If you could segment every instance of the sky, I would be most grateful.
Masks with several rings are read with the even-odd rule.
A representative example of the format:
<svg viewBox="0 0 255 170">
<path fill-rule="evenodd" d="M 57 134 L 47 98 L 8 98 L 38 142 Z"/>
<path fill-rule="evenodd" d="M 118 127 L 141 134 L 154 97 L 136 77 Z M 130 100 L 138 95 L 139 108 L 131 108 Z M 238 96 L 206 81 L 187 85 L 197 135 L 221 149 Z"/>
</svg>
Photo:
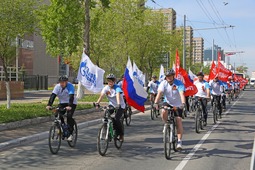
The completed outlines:
<svg viewBox="0 0 255 170">
<path fill-rule="evenodd" d="M 251 71 L 255 71 L 255 0 L 154 0 L 156 4 L 151 1 L 153 0 L 147 0 L 146 6 L 153 8 L 172 8 L 176 11 L 177 15 L 177 26 L 183 26 L 184 18 L 183 16 L 186 15 L 187 19 L 186 26 L 192 26 L 194 30 L 193 37 L 204 37 L 204 48 L 211 48 L 213 40 L 214 39 L 215 44 L 223 48 L 225 52 L 228 51 L 244 51 L 244 53 L 237 54 L 230 57 L 230 64 L 237 66 L 243 65 L 248 67 L 248 73 L 250 76 Z M 202 29 L 204 28 L 216 28 L 218 29 L 198 30 L 194 29 Z M 218 28 L 221 27 L 229 27 L 230 25 L 235 26 L 232 28 Z"/>
</svg>

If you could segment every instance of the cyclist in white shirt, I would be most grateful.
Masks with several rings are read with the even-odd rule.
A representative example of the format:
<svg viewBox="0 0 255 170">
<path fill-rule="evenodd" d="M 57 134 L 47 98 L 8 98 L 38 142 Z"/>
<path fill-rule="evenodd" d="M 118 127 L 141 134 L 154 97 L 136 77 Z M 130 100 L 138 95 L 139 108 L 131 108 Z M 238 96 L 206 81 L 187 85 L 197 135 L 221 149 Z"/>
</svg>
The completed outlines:
<svg viewBox="0 0 255 170">
<path fill-rule="evenodd" d="M 177 149 L 180 150 L 182 149 L 182 138 L 183 134 L 182 115 L 183 109 L 185 106 L 185 98 L 184 93 L 185 89 L 184 84 L 180 81 L 174 78 L 176 72 L 172 69 L 166 72 L 165 77 L 166 75 L 165 80 L 161 82 L 158 88 L 158 93 L 155 100 L 155 106 L 158 110 L 159 106 L 158 105 L 162 95 L 164 95 L 164 101 L 163 106 L 166 107 L 177 107 L 178 109 L 175 113 L 176 120 L 177 124 L 177 136 L 178 140 L 177 145 Z M 168 113 L 164 108 L 162 111 L 162 121 L 167 122 L 168 117 Z"/>
<path fill-rule="evenodd" d="M 207 99 L 211 98 L 210 97 L 210 87 L 208 83 L 204 80 L 204 74 L 201 72 L 200 72 L 197 74 L 198 80 L 194 82 L 194 84 L 197 88 L 198 92 L 195 95 L 196 103 L 199 97 L 200 99 L 201 97 L 202 103 L 201 101 L 204 116 L 205 122 L 204 121 L 204 126 L 208 125 L 207 124 L 207 115 L 208 117 L 207 108 Z"/>
<path fill-rule="evenodd" d="M 158 76 L 154 75 L 153 74 L 152 79 L 149 83 L 147 89 L 147 93 L 149 90 L 150 96 L 150 101 L 153 102 L 154 102 L 156 96 L 158 92 L 158 87 L 160 83 L 157 79 L 157 77 Z"/>
<path fill-rule="evenodd" d="M 124 139 L 124 134 L 121 122 L 121 120 L 120 120 L 124 112 L 125 107 L 125 103 L 123 97 L 123 92 L 121 88 L 117 85 L 115 83 L 116 79 L 114 75 L 113 74 L 109 74 L 106 78 L 107 78 L 108 85 L 103 88 L 101 92 L 101 94 L 97 102 L 96 103 L 97 108 L 98 108 L 101 101 L 104 96 L 108 96 L 107 97 L 109 101 L 109 108 L 112 108 L 111 110 L 113 114 L 114 111 L 114 107 L 116 110 L 114 124 L 114 126 L 116 130 L 116 136 L 120 136 L 119 140 L 120 139 L 122 142 Z"/>
<path fill-rule="evenodd" d="M 69 82 L 68 81 L 68 77 L 66 76 L 61 76 L 59 79 L 59 83 L 55 86 L 53 91 L 48 102 L 48 104 L 46 108 L 48 110 L 50 110 L 54 101 L 57 95 L 59 99 L 59 105 L 58 107 L 62 108 L 66 108 L 67 112 L 67 119 L 68 129 L 70 133 L 70 135 L 67 139 L 68 141 L 72 141 L 73 138 L 72 133 L 73 133 L 74 119 L 72 118 L 77 105 L 77 100 L 75 96 L 74 97 L 75 91 L 74 85 Z M 64 118 L 61 116 L 61 122 L 64 123 Z M 65 114 L 66 111 L 62 111 L 61 114 L 62 115 Z"/>
<path fill-rule="evenodd" d="M 221 94 L 223 93 L 223 89 L 224 89 L 222 81 L 219 80 L 218 77 L 217 75 L 214 79 L 209 82 L 210 87 L 211 89 L 212 101 L 211 103 L 213 107 L 213 103 L 215 99 L 218 103 L 218 106 L 220 118 L 221 118 L 222 113 L 221 100 Z"/>
</svg>

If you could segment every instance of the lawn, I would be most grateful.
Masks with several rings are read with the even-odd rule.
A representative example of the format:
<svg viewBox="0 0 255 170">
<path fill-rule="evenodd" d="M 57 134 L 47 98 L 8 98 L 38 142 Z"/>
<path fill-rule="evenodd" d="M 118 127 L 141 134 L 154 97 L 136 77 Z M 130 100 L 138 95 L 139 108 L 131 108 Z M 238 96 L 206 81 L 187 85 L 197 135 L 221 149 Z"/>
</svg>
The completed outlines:
<svg viewBox="0 0 255 170">
<path fill-rule="evenodd" d="M 5 123 L 17 121 L 27 119 L 38 117 L 42 117 L 51 115 L 53 113 L 49 111 L 46 111 L 45 106 L 46 108 L 46 104 L 42 103 L 27 103 L 25 104 L 12 104 L 12 105 L 10 109 L 6 109 L 6 106 L 4 105 L 0 105 L 0 123 Z M 94 107 L 90 104 L 78 104 L 76 111 L 77 110 L 81 110 L 88 109 Z"/>
</svg>

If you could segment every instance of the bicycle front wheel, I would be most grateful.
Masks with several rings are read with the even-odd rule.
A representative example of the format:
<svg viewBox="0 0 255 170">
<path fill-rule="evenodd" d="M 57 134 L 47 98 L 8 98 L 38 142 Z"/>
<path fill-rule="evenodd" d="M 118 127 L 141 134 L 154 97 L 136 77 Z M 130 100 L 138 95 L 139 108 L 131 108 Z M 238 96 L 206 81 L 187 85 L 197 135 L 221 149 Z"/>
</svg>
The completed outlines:
<svg viewBox="0 0 255 170">
<path fill-rule="evenodd" d="M 118 150 L 121 149 L 123 142 L 124 141 L 120 141 L 119 137 L 114 137 L 114 142 L 115 146 Z M 121 120 L 122 128 L 124 134 L 124 122 L 125 121 Z"/>
<path fill-rule="evenodd" d="M 103 156 L 106 154 L 108 148 L 109 140 L 107 135 L 108 133 L 107 124 L 103 124 L 99 130 L 98 135 L 97 144 L 97 148 L 100 155 Z"/>
<path fill-rule="evenodd" d="M 200 128 L 201 123 L 200 125 L 201 110 L 199 109 L 197 109 L 195 116 L 195 129 L 196 133 L 200 133 L 200 130 L 201 126 Z"/>
<path fill-rule="evenodd" d="M 75 147 L 76 145 L 78 134 L 78 129 L 76 121 L 74 119 L 74 123 L 73 132 L 71 135 L 73 135 L 73 140 L 72 141 L 68 141 L 68 145 L 71 147 Z"/>
<path fill-rule="evenodd" d="M 151 107 L 151 120 L 154 120 L 154 108 L 152 104 Z"/>
<path fill-rule="evenodd" d="M 217 108 L 215 104 L 213 104 L 213 119 L 215 125 L 217 122 Z"/>
<path fill-rule="evenodd" d="M 58 125 L 54 125 L 52 126 L 51 127 L 49 132 L 48 145 L 49 143 L 49 148 L 52 154 L 57 154 L 60 148 L 61 144 L 61 133 L 62 135 L 60 127 Z"/>
<path fill-rule="evenodd" d="M 171 133 L 170 130 L 170 126 L 166 124 L 165 123 L 163 136 L 164 146 L 164 150 L 165 158 L 169 160 L 170 158 L 171 153 L 171 149 L 170 136 L 171 138 L 170 133 Z"/>
</svg>

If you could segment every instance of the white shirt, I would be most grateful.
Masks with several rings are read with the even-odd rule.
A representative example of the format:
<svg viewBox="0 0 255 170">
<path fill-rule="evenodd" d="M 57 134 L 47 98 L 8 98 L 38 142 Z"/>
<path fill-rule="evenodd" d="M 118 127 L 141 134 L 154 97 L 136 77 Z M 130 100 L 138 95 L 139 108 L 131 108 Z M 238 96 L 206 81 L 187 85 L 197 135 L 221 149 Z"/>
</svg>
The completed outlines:
<svg viewBox="0 0 255 170">
<path fill-rule="evenodd" d="M 68 82 L 66 87 L 64 89 L 59 85 L 61 84 L 57 84 L 54 88 L 52 92 L 53 93 L 57 95 L 59 99 L 59 103 L 61 104 L 65 103 L 69 103 L 69 96 L 70 94 L 74 94 L 75 93 L 75 89 L 73 85 L 74 84 L 72 84 L 69 82 Z M 74 95 L 74 99 L 73 104 L 77 104 L 77 99 Z"/>
<path fill-rule="evenodd" d="M 211 88 L 210 87 L 208 83 L 204 80 L 201 82 L 198 80 L 194 82 L 194 84 L 197 88 L 198 91 L 195 95 L 195 96 L 200 97 L 206 98 L 208 94 L 207 93 L 207 89 Z"/>
<path fill-rule="evenodd" d="M 121 89 L 118 85 L 115 84 L 112 89 L 108 86 L 108 85 L 103 88 L 101 93 L 106 95 L 109 101 L 109 105 L 111 105 L 115 107 L 118 106 L 116 95 L 118 93 L 120 93 L 120 102 L 121 108 L 125 109 L 125 103 L 123 97 L 123 93 Z"/>
<path fill-rule="evenodd" d="M 164 102 L 166 102 L 170 105 L 174 107 L 178 107 L 182 106 L 182 100 L 181 102 L 180 92 L 184 92 L 185 90 L 184 84 L 180 81 L 176 79 L 174 79 L 174 81 L 172 85 L 171 85 L 165 80 L 161 82 L 158 88 L 158 92 L 159 91 L 163 92 L 164 96 Z"/>
<path fill-rule="evenodd" d="M 223 83 L 220 81 L 214 82 L 212 79 L 209 83 L 209 84 L 211 88 L 211 94 L 215 95 L 219 95 L 218 96 L 222 94 L 223 90 Z"/>
<path fill-rule="evenodd" d="M 148 85 L 149 88 L 150 86 L 150 93 L 157 94 L 158 89 L 160 82 L 159 81 L 155 81 L 154 83 L 154 81 L 150 81 Z"/>
</svg>

